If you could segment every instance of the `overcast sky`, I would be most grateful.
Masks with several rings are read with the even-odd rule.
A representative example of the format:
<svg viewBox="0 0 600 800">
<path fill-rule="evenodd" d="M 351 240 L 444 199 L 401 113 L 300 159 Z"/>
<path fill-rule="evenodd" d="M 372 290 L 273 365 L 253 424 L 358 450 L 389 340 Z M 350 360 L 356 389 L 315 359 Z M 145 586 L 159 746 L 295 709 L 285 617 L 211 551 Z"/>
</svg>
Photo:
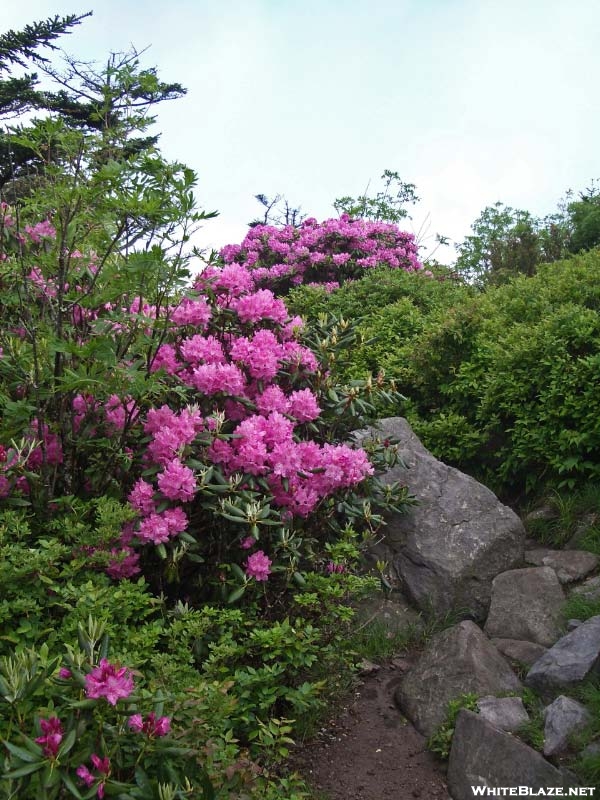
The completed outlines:
<svg viewBox="0 0 600 800">
<path fill-rule="evenodd" d="M 83 59 L 102 59 L 110 51 L 149 47 L 143 65 L 158 67 L 160 77 L 186 85 L 188 96 L 158 109 L 164 154 L 190 165 L 199 175 L 197 197 L 203 208 L 219 210 L 221 216 L 205 225 L 199 244 L 217 247 L 243 239 L 248 221 L 260 214 L 254 195 L 280 193 L 318 220 L 336 215 L 331 202 L 338 196 L 360 194 L 370 180 L 374 190 L 386 167 L 416 185 L 421 201 L 406 227 L 420 228 L 429 214 L 431 233 L 440 232 L 460 242 L 482 209 L 498 200 L 540 215 L 551 212 L 567 188 L 582 189 L 600 175 L 600 45 L 600 2 L 594 0 L 291 0 L 97 0 L 0 0 L 0 32 L 56 14 L 95 12 L 62 43 L 67 51 Z M 454 252 L 448 249 L 439 260 L 452 261 Z"/>
</svg>

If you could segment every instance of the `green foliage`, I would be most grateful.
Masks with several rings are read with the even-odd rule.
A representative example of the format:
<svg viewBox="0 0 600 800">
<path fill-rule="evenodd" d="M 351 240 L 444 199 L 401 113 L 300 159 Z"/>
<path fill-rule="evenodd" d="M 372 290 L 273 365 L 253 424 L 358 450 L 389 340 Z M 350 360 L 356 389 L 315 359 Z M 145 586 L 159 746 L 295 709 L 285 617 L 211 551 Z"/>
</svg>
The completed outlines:
<svg viewBox="0 0 600 800">
<path fill-rule="evenodd" d="M 415 192 L 416 186 L 411 183 L 405 183 L 396 172 L 386 169 L 380 178 L 384 187 L 373 197 L 367 195 L 368 185 L 363 194 L 355 198 L 348 196 L 336 199 L 333 204 L 334 207 L 339 214 L 345 213 L 354 218 L 361 218 L 396 224 L 410 215 L 404 206 L 416 204 L 419 200 Z"/>
<path fill-rule="evenodd" d="M 477 711 L 477 707 L 478 695 L 471 693 L 466 693 L 449 702 L 447 708 L 446 719 L 428 739 L 426 744 L 428 749 L 435 753 L 442 759 L 447 760 L 449 756 L 457 717 L 459 713 L 463 708 L 471 711 Z"/>
<path fill-rule="evenodd" d="M 600 360 L 600 292 L 597 277 L 600 264 L 598 253 L 593 251 L 575 258 L 540 267 L 536 277 L 521 277 L 477 295 L 472 288 L 443 276 L 429 280 L 422 276 L 374 273 L 329 295 L 304 288 L 291 294 L 295 310 L 309 315 L 331 310 L 358 317 L 363 339 L 335 365 L 343 377 L 384 371 L 408 402 L 379 408 L 385 414 L 404 413 L 424 442 L 438 457 L 476 475 L 505 496 L 517 497 L 540 490 L 545 483 L 571 490 L 597 480 L 600 442 L 598 377 Z"/>
</svg>

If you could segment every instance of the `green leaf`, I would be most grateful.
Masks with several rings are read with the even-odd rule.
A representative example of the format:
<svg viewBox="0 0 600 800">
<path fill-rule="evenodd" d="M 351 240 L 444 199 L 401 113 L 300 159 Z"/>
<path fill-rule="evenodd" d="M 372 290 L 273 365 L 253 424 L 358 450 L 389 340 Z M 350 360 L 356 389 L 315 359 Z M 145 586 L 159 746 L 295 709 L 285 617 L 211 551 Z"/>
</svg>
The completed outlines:
<svg viewBox="0 0 600 800">
<path fill-rule="evenodd" d="M 45 765 L 45 761 L 35 763 L 31 763 L 17 769 L 8 772 L 3 775 L 4 778 L 13 779 L 19 778 L 33 773 L 42 769 Z"/>
<path fill-rule="evenodd" d="M 231 604 L 237 602 L 245 593 L 247 587 L 243 586 L 239 587 L 230 593 L 227 598 L 227 603 Z"/>
<path fill-rule="evenodd" d="M 42 749 L 36 744 L 37 753 L 17 746 L 9 742 L 4 742 L 5 745 L 10 752 L 24 762 L 38 762 L 42 756 Z"/>
</svg>

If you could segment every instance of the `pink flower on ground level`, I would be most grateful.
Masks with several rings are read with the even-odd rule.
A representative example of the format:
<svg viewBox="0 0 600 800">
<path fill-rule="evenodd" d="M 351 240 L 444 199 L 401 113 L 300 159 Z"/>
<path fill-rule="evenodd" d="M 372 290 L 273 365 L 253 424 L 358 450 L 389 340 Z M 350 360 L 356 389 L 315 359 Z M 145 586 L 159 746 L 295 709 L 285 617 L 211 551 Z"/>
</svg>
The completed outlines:
<svg viewBox="0 0 600 800">
<path fill-rule="evenodd" d="M 147 717 L 146 721 L 144 722 L 141 714 L 135 714 L 130 717 L 128 721 L 129 726 L 133 731 L 144 733 L 150 737 L 154 736 L 159 737 L 165 736 L 170 731 L 171 725 L 170 718 L 165 716 L 161 717 L 157 719 L 154 712 L 150 712 Z"/>
<path fill-rule="evenodd" d="M 86 690 L 86 696 L 91 699 L 97 699 L 104 696 L 110 704 L 115 706 L 119 699 L 126 698 L 132 693 L 134 686 L 133 679 L 128 669 L 124 667 L 119 668 L 109 663 L 106 659 L 102 659 L 98 667 L 94 668 L 85 678 Z"/>
<path fill-rule="evenodd" d="M 58 675 L 60 679 L 67 680 L 71 678 L 72 674 L 70 670 L 62 666 L 59 670 Z"/>
<path fill-rule="evenodd" d="M 336 563 L 332 561 L 329 561 L 326 568 L 329 574 L 336 573 L 341 573 L 345 572 L 345 566 L 342 564 Z"/>
<path fill-rule="evenodd" d="M 249 556 L 246 562 L 246 573 L 249 577 L 253 577 L 257 581 L 266 581 L 271 573 L 270 567 L 272 562 L 261 549 Z"/>
<path fill-rule="evenodd" d="M 78 767 L 76 771 L 77 776 L 81 779 L 88 788 L 97 780 L 99 781 L 96 794 L 102 800 L 105 794 L 105 780 L 110 774 L 110 761 L 108 757 L 102 759 L 93 752 L 90 758 L 94 767 L 97 771 L 98 775 L 94 776 L 87 767 L 83 764 Z"/>
<path fill-rule="evenodd" d="M 46 757 L 54 759 L 57 755 L 60 744 L 63 738 L 64 733 L 61 722 L 56 716 L 45 719 L 40 719 L 40 725 L 43 735 L 35 739 L 35 742 L 43 746 L 43 752 Z"/>
</svg>

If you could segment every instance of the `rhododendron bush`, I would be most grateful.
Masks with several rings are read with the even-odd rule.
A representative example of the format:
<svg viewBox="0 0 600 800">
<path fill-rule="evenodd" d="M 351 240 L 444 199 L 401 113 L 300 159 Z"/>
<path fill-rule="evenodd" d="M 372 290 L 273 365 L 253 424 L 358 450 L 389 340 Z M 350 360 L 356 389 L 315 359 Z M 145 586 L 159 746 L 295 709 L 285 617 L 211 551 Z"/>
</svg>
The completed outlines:
<svg viewBox="0 0 600 800">
<path fill-rule="evenodd" d="M 368 269 L 380 266 L 413 272 L 424 269 L 418 257 L 418 248 L 413 235 L 402 231 L 394 224 L 357 218 L 357 220 L 343 213 L 339 219 L 329 219 L 319 224 L 313 217 L 304 221 L 297 227 L 290 225 L 279 228 L 268 225 L 257 225 L 251 228 L 241 244 L 225 246 L 220 252 L 225 264 L 241 264 L 250 269 L 257 287 L 270 287 L 278 293 L 285 293 L 293 286 L 316 283 L 332 290 L 347 280 L 358 278 Z"/>
<path fill-rule="evenodd" d="M 292 578 L 299 583 L 303 569 L 326 568 L 325 542 L 336 537 L 349 521 L 370 533 L 382 522 L 374 506 L 402 505 L 405 492 L 384 490 L 373 473 L 379 458 L 394 458 L 390 448 L 368 454 L 350 443 L 351 431 L 368 421 L 372 397 L 382 386 L 370 380 L 336 388 L 326 367 L 336 348 L 349 346 L 352 328 L 340 322 L 307 347 L 303 321 L 289 316 L 284 301 L 261 286 L 261 272 L 238 263 L 206 266 L 187 292 L 148 298 L 126 284 L 127 272 L 103 271 L 95 254 L 72 251 L 66 255 L 50 218 L 16 231 L 12 209 L 2 207 L 4 317 L 0 371 L 6 391 L 0 471 L 0 496 L 6 503 L 28 504 L 41 518 L 59 497 L 70 494 L 89 499 L 107 492 L 128 502 L 132 516 L 117 540 L 89 545 L 89 559 L 103 565 L 114 579 L 132 578 L 143 570 L 159 585 L 176 581 L 187 597 L 207 598 L 216 592 L 233 603 L 253 584 L 286 586 Z"/>
</svg>

